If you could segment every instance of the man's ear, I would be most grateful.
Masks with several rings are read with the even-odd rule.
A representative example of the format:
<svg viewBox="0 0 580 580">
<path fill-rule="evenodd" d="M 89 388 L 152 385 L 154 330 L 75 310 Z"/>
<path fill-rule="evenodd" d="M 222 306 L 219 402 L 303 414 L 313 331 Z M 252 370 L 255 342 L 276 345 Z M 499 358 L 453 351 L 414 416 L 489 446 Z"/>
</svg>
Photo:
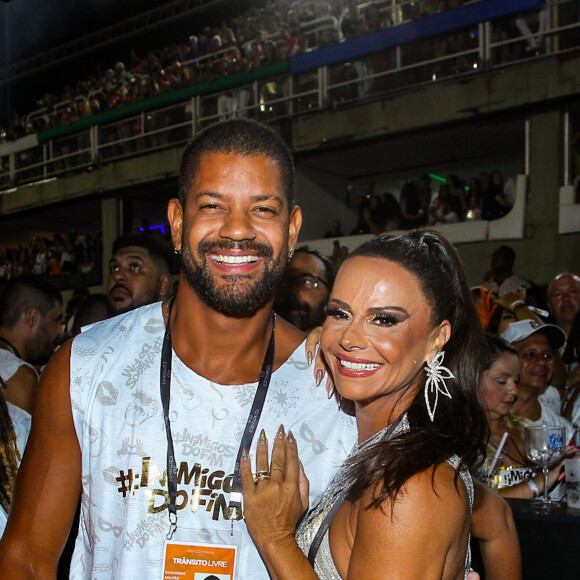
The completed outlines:
<svg viewBox="0 0 580 580">
<path fill-rule="evenodd" d="M 302 214 L 300 206 L 293 206 L 290 211 L 289 230 L 289 247 L 295 248 L 297 244 L 299 232 L 302 224 Z"/>
<path fill-rule="evenodd" d="M 168 219 L 171 229 L 171 235 L 174 248 L 177 252 L 181 251 L 182 243 L 183 210 L 183 206 L 178 199 L 173 198 L 169 201 L 168 210 Z"/>
<path fill-rule="evenodd" d="M 27 328 L 31 330 L 36 329 L 40 322 L 41 316 L 40 311 L 36 307 L 30 306 L 25 311 L 23 314 L 24 321 Z"/>
</svg>

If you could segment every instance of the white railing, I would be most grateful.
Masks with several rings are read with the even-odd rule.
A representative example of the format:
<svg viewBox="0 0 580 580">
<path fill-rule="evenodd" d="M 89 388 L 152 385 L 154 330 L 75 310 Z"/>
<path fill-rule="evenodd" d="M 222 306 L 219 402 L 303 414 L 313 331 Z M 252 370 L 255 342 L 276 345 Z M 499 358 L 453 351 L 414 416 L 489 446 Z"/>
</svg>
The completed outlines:
<svg viewBox="0 0 580 580">
<path fill-rule="evenodd" d="M 401 46 L 360 60 L 327 67 L 293 76 L 285 75 L 258 81 L 226 91 L 199 96 L 172 106 L 127 118 L 104 126 L 96 127 L 23 151 L 0 157 L 0 191 L 6 191 L 16 186 L 154 151 L 183 144 L 201 128 L 216 120 L 231 117 L 249 117 L 268 122 L 370 99 L 411 86 L 434 83 L 448 77 L 471 75 L 531 59 L 575 49 L 580 45 L 580 23 L 577 15 L 574 21 L 561 24 L 554 18 L 553 9 L 549 7 L 528 15 L 525 23 L 519 23 L 520 34 L 509 39 L 502 36 L 504 22 L 480 23 L 474 35 L 473 27 L 453 32 L 454 45 L 448 42 L 450 35 L 422 40 L 418 43 Z M 536 33 L 530 37 L 523 24 Z"/>
</svg>

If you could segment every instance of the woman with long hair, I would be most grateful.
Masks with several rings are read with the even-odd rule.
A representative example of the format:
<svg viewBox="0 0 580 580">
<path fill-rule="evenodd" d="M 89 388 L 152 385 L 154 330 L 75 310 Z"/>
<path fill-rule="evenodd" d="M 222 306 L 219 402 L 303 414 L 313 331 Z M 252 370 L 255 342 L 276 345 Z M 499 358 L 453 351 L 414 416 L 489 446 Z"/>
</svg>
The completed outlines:
<svg viewBox="0 0 580 580">
<path fill-rule="evenodd" d="M 481 382 L 482 395 L 485 403 L 484 407 L 490 430 L 490 435 L 487 445 L 487 455 L 495 456 L 499 445 L 504 442 L 497 460 L 498 481 L 498 492 L 505 497 L 532 499 L 543 493 L 543 478 L 538 466 L 528 461 L 524 452 L 524 426 L 530 422 L 512 413 L 512 408 L 517 396 L 520 367 L 517 351 L 500 337 L 487 333 L 486 338 L 485 368 Z M 561 463 L 550 469 L 548 483 L 550 488 L 557 482 L 561 468 Z M 486 467 L 482 466 L 478 472 L 482 479 L 487 479 Z"/>
<path fill-rule="evenodd" d="M 345 261 L 336 278 L 320 343 L 340 401 L 353 402 L 360 440 L 321 500 L 293 532 L 306 506 L 307 492 L 292 433 L 286 434 L 282 426 L 274 438 L 271 462 L 265 433 L 261 433 L 257 447 L 255 478 L 247 450 L 242 455 L 245 518 L 250 532 L 273 578 L 428 578 L 463 579 L 469 571 L 468 547 L 473 489 L 469 473 L 484 453 L 487 425 L 477 396 L 482 360 L 482 332 L 473 307 L 466 278 L 454 247 L 438 233 L 416 231 L 401 236 L 376 238 L 360 246 Z"/>
</svg>

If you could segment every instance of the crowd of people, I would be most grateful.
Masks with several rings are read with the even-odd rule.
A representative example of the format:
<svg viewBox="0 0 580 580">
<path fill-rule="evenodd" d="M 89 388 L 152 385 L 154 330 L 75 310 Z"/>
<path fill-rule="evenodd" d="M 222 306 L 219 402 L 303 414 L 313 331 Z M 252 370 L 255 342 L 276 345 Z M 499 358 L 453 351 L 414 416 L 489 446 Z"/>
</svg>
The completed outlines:
<svg viewBox="0 0 580 580">
<path fill-rule="evenodd" d="M 0 249 L 0 282 L 4 282 L 23 274 L 47 275 L 51 276 L 65 274 L 88 274 L 100 268 L 101 242 L 98 237 L 87 235 L 78 235 L 73 232 L 60 234 L 56 233 L 52 235 L 52 239 L 44 236 L 35 236 L 26 244 Z"/>
<path fill-rule="evenodd" d="M 295 204 L 292 155 L 276 133 L 250 120 L 230 120 L 205 129 L 187 146 L 182 159 L 179 197 L 169 203 L 172 245 L 182 264 L 177 292 L 171 287 L 171 251 L 148 234 L 126 234 L 115 241 L 105 293 L 79 299 L 70 330 L 73 341 L 62 344 L 44 370 L 43 366 L 63 336 L 61 295 L 41 276 L 19 276 L 9 281 L 0 295 L 0 361 L 1 393 L 0 516 L 9 516 L 0 548 L 0 568 L 5 579 L 54 575 L 80 501 L 80 522 L 70 567 L 71 578 L 158 578 L 162 571 L 177 576 L 184 562 L 202 574 L 210 561 L 236 567 L 241 577 L 342 578 L 396 573 L 412 577 L 468 578 L 471 566 L 468 547 L 470 536 L 481 541 L 486 576 L 513 580 L 521 577 L 517 535 L 510 511 L 500 495 L 530 499 L 544 491 L 544 482 L 521 446 L 524 427 L 549 423 L 565 426 L 568 444 L 580 419 L 579 374 L 580 276 L 565 272 L 556 274 L 546 290 L 547 312 L 531 301 L 533 284 L 514 273 L 515 252 L 505 245 L 496 250 L 482 286 L 470 289 L 456 250 L 440 233 L 419 228 L 397 236 L 378 235 L 344 257 L 338 273 L 331 260 L 306 247 L 295 248 L 303 216 Z M 564 499 L 560 462 L 549 471 L 548 490 L 556 500 Z M 495 489 L 483 466 L 489 452 L 497 452 L 500 477 Z M 322 333 L 302 334 L 323 322 Z M 27 444 L 33 398 L 35 419 Z M 310 502 L 311 510 L 296 527 Z"/>
<path fill-rule="evenodd" d="M 391 2 L 358 2 L 354 0 L 299 1 L 271 0 L 263 9 L 252 8 L 217 27 L 202 27 L 188 38 L 187 42 L 149 51 L 145 56 L 139 56 L 134 51 L 108 68 L 99 71 L 64 88 L 60 94 L 47 93 L 37 100 L 39 109 L 32 114 L 12 114 L 11 125 L 7 130 L 0 128 L 0 142 L 57 127 L 69 125 L 76 120 L 205 81 L 211 81 L 233 73 L 247 71 L 283 60 L 301 53 L 379 30 L 400 21 L 419 18 L 460 6 L 464 0 L 443 1 L 401 2 L 394 14 Z"/>
<path fill-rule="evenodd" d="M 453 174 L 438 182 L 438 191 L 434 195 L 432 187 L 434 181 L 430 175 L 424 174 L 417 179 L 406 182 L 397 197 L 389 191 L 380 195 L 375 192 L 375 182 L 367 183 L 364 193 L 358 196 L 353 195 L 351 186 L 347 189 L 346 206 L 359 208 L 358 223 L 347 235 L 376 234 L 396 230 L 455 223 L 464 221 L 493 220 L 503 217 L 509 212 L 515 202 L 516 192 L 516 177 L 511 178 L 505 182 L 501 172 L 496 170 L 491 173 L 481 172 L 478 177 L 471 178 L 467 186 L 465 181 Z M 338 221 L 334 220 L 329 230 L 324 235 L 325 239 L 344 236 Z"/>
</svg>

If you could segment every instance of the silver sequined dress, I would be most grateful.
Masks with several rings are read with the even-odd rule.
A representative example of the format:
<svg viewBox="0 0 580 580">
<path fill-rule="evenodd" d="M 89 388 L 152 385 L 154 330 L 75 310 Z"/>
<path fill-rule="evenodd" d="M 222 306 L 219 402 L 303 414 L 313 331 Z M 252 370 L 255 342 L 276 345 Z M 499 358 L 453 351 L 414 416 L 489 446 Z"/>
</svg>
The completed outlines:
<svg viewBox="0 0 580 580">
<path fill-rule="evenodd" d="M 347 477 L 345 471 L 341 469 L 321 498 L 319 502 L 308 514 L 301 523 L 296 532 L 296 541 L 303 552 L 307 557 L 311 545 L 326 515 L 331 509 L 347 485 Z M 314 562 L 314 568 L 317 575 L 321 580 L 342 580 L 334 564 L 329 546 L 329 534 L 327 530 L 323 537 Z M 362 443 L 354 446 L 348 458 L 357 454 L 367 447 L 379 441 L 386 433 L 388 426 Z M 459 473 L 467 488 L 470 506 L 472 508 L 474 495 L 472 479 L 468 471 L 464 470 Z M 409 430 L 409 424 L 405 414 L 402 419 L 393 431 L 391 436 Z M 470 569 L 470 551 L 468 542 L 468 548 L 466 556 L 465 579 Z M 455 455 L 446 460 L 452 466 L 456 468 L 460 459 Z"/>
</svg>

